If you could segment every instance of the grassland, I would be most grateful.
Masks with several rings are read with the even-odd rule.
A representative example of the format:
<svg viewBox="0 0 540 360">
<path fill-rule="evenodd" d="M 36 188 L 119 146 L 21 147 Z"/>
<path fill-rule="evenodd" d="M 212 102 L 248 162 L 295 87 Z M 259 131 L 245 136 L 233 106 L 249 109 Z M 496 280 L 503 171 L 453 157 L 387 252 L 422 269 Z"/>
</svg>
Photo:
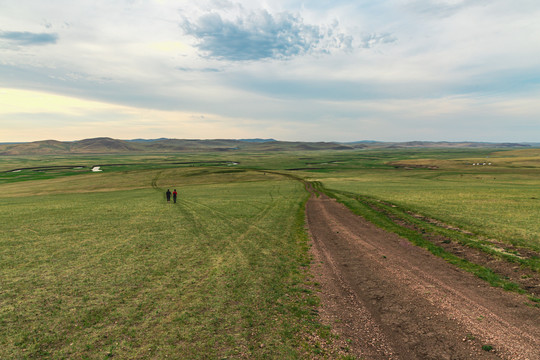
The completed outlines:
<svg viewBox="0 0 540 360">
<path fill-rule="evenodd" d="M 317 298 L 310 292 L 308 242 L 304 229 L 303 206 L 308 196 L 301 183 L 277 172 L 320 183 L 331 191 L 340 192 L 410 214 L 420 214 L 471 233 L 474 241 L 490 240 L 540 251 L 540 149 L 505 151 L 494 149 L 415 149 L 375 150 L 250 153 L 243 152 L 180 154 L 3 156 L 0 161 L 0 358 L 283 358 L 333 357 L 328 330 L 316 321 Z M 180 195 L 178 204 L 166 204 L 163 195 L 166 188 L 178 188 Z M 103 173 L 90 173 L 90 167 L 101 164 Z M 526 265 L 535 269 L 539 260 L 534 258 Z M 472 166 L 479 162 L 493 165 Z"/>
<path fill-rule="evenodd" d="M 517 151 L 489 152 L 446 151 L 432 152 L 428 150 L 379 153 L 380 158 L 367 166 L 351 169 L 351 162 L 342 161 L 342 171 L 331 171 L 320 169 L 304 173 L 317 187 L 384 229 L 394 232 L 433 253 L 489 282 L 491 285 L 529 295 L 532 304 L 539 305 L 540 241 L 540 185 L 540 151 L 535 149 Z"/>
<path fill-rule="evenodd" d="M 312 310 L 318 302 L 307 287 L 307 240 L 304 233 L 302 205 L 307 197 L 301 184 L 283 177 L 255 172 L 225 172 L 221 170 L 180 168 L 60 177 L 54 179 L 8 183 L 3 186 L 0 202 L 0 287 L 0 358 L 166 358 L 293 358 L 317 356 L 320 351 L 307 336 L 320 337 L 327 330 L 316 323 Z M 181 195 L 177 204 L 166 204 L 162 189 L 177 187 Z"/>
<path fill-rule="evenodd" d="M 457 154 L 468 156 L 450 159 L 438 158 L 430 154 L 425 159 L 393 159 L 388 162 L 391 166 L 376 169 L 345 171 L 320 174 L 310 179 L 321 181 L 329 188 L 338 190 L 347 191 L 394 203 L 413 212 L 428 216 L 486 237 L 495 239 L 514 245 L 540 250 L 540 150 L 526 150 L 525 151 L 495 152 L 487 160 L 483 153 L 472 157 L 468 154 Z M 493 165 L 472 166 L 480 160 Z"/>
<path fill-rule="evenodd" d="M 352 176 L 321 178 L 329 188 L 348 191 L 392 202 L 420 214 L 427 215 L 464 229 L 492 238 L 520 246 L 525 246 L 540 250 L 540 225 L 538 214 L 540 206 L 540 190 L 538 182 L 531 173 L 525 174 L 492 173 L 472 174 L 447 173 L 423 171 L 372 171 L 366 174 L 356 174 Z"/>
</svg>

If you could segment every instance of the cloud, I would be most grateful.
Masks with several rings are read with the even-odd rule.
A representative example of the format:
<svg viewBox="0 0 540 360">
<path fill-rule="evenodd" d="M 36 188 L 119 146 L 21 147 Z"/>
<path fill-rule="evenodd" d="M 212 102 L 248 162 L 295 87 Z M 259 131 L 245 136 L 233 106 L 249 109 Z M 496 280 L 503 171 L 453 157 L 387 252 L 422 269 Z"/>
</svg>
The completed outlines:
<svg viewBox="0 0 540 360">
<path fill-rule="evenodd" d="M 416 0 L 411 2 L 408 6 L 415 11 L 419 13 L 423 13 L 432 16 L 440 17 L 442 18 L 452 16 L 461 11 L 468 8 L 478 6 L 484 6 L 490 3 L 490 0 Z"/>
<path fill-rule="evenodd" d="M 41 123 L 54 123 L 56 114 L 67 122 L 72 119 L 73 135 L 63 134 L 65 139 L 82 137 L 75 129 L 81 124 L 90 137 L 92 131 L 107 131 L 107 137 L 147 137 L 146 131 L 155 131 L 152 136 L 205 137 L 220 136 L 213 119 L 221 121 L 219 129 L 234 137 L 270 137 L 294 140 L 353 140 L 366 137 L 381 139 L 449 138 L 459 139 L 471 133 L 477 138 L 489 139 L 484 130 L 489 121 L 497 122 L 502 135 L 489 137 L 493 140 L 511 138 L 502 133 L 519 135 L 515 123 L 538 124 L 540 87 L 539 55 L 540 9 L 538 0 L 521 0 L 519 6 L 506 0 L 405 0 L 376 2 L 344 0 L 287 1 L 283 0 L 255 2 L 247 0 L 149 1 L 132 0 L 88 2 L 3 0 L 0 20 L 0 87 L 31 90 L 118 105 L 125 108 L 99 107 L 99 114 L 94 111 L 97 105 L 74 107 L 71 100 L 59 101 L 56 108 L 48 109 L 53 100 L 39 101 L 27 94 L 21 102 L 8 101 L 0 92 L 0 114 L 13 105 L 12 112 L 0 118 L 0 135 L 7 140 L 53 138 L 55 133 L 40 133 Z M 539 137 L 539 128 L 520 130 L 522 140 Z M 468 132 L 476 122 L 481 125 L 473 132 Z M 190 118 L 192 114 L 204 114 L 204 118 Z M 9 133 L 11 125 L 19 130 Z M 35 129 L 31 137 L 26 129 Z M 33 106 L 36 113 L 27 114 Z M 62 123 L 58 130 L 68 128 Z"/>
<path fill-rule="evenodd" d="M 270 59 L 284 59 L 309 53 L 328 53 L 337 49 L 347 49 L 351 47 L 352 37 L 345 34 L 339 29 L 339 24 L 335 22 L 328 26 L 322 26 L 306 24 L 300 16 L 285 12 L 274 15 L 265 10 L 258 10 L 249 12 L 242 10 L 239 16 L 232 20 L 217 12 L 206 13 L 193 20 L 184 19 L 181 25 L 184 33 L 195 38 L 197 48 L 215 58 L 236 61 Z"/>
<path fill-rule="evenodd" d="M 18 45 L 24 46 L 37 45 L 44 45 L 53 44 L 57 43 L 58 39 L 58 34 L 44 33 L 20 32 L 4 31 L 0 31 L 0 38 L 8 41 L 13 44 Z"/>
<path fill-rule="evenodd" d="M 195 72 L 210 73 L 214 73 L 219 72 L 222 70 L 215 68 L 199 68 L 181 67 L 177 67 L 176 69 L 183 72 Z"/>
<path fill-rule="evenodd" d="M 398 40 L 397 39 L 397 38 L 391 34 L 387 33 L 381 34 L 373 33 L 371 34 L 366 34 L 362 36 L 361 43 L 361 47 L 367 49 L 372 48 L 377 45 L 379 44 L 383 44 L 392 43 Z"/>
</svg>

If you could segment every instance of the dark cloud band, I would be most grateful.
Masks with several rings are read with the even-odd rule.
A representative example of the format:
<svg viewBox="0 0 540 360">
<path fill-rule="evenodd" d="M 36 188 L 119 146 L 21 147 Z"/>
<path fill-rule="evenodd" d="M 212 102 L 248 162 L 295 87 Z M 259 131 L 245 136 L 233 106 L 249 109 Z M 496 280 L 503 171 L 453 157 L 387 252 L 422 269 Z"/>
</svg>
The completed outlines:
<svg viewBox="0 0 540 360">
<path fill-rule="evenodd" d="M 40 45 L 55 44 L 58 40 L 58 34 L 43 33 L 21 32 L 0 31 L 0 39 L 3 39 L 17 45 L 27 46 L 32 45 Z"/>
</svg>

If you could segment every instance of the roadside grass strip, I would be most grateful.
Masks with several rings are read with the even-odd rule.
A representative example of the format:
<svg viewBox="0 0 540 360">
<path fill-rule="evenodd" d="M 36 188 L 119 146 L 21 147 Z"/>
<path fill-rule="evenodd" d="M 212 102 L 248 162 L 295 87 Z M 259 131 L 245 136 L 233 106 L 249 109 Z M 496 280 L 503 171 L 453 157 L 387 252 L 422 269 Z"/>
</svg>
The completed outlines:
<svg viewBox="0 0 540 360">
<path fill-rule="evenodd" d="M 393 204 L 371 197 L 344 191 L 325 188 L 321 182 L 312 182 L 313 186 L 319 191 L 335 199 L 351 209 L 354 213 L 363 217 L 377 226 L 388 231 L 395 233 L 407 239 L 415 245 L 426 249 L 435 255 L 444 259 L 448 262 L 488 282 L 492 286 L 523 294 L 529 293 L 518 284 L 507 280 L 488 268 L 459 257 L 434 244 L 425 238 L 431 233 L 439 233 L 453 240 L 486 252 L 493 256 L 499 257 L 507 261 L 515 262 L 539 272 L 540 259 L 536 258 L 524 259 L 495 250 L 481 241 L 475 240 L 473 236 L 468 236 L 464 234 L 421 221 L 410 214 L 405 210 Z M 540 305 L 540 298 L 530 295 L 527 297 L 538 306 Z M 399 223 L 401 221 L 415 225 L 414 229 Z"/>
<path fill-rule="evenodd" d="M 494 239 L 514 246 L 528 248 L 540 253 L 540 223 L 538 219 L 540 192 L 539 171 L 526 169 L 512 172 L 506 169 L 493 169 L 489 177 L 485 174 L 456 172 L 444 170 L 394 170 L 360 171 L 352 172 L 345 176 L 338 174 L 330 176 L 326 175 L 315 179 L 323 182 L 329 188 L 377 198 L 402 207 L 416 214 L 429 214 L 429 216 L 470 231 L 487 239 Z"/>
</svg>

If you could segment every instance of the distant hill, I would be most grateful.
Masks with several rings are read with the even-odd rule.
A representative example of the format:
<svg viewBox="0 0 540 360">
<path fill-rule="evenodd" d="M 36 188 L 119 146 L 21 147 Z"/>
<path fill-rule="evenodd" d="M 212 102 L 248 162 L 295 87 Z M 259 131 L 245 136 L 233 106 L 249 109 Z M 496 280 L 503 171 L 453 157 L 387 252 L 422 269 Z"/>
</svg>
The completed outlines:
<svg viewBox="0 0 540 360">
<path fill-rule="evenodd" d="M 239 139 L 239 141 L 248 142 L 262 143 L 267 142 L 275 142 L 278 140 L 272 139 L 264 139 L 257 138 L 253 139 Z"/>
<path fill-rule="evenodd" d="M 70 142 L 63 142 L 52 140 L 11 144 L 0 144 L 0 155 L 20 155 L 87 154 L 133 153 L 156 152 L 154 153 L 173 152 L 216 151 L 236 151 L 240 150 L 251 151 L 279 151 L 302 150 L 329 150 L 352 149 L 355 147 L 335 143 L 321 142 L 317 143 L 301 142 L 284 142 L 271 139 L 250 139 L 234 140 L 224 139 L 202 140 L 170 139 L 165 138 L 152 140 L 141 139 L 129 140 L 121 140 L 103 137 Z"/>
<path fill-rule="evenodd" d="M 530 146 L 526 144 L 514 143 L 497 143 L 475 142 L 440 142 L 418 141 L 410 141 L 412 142 L 392 143 L 393 144 L 386 143 L 386 147 L 399 148 L 409 148 L 413 147 L 432 148 L 524 148 Z"/>
<path fill-rule="evenodd" d="M 121 140 L 104 137 L 69 142 L 50 140 L 22 143 L 0 144 L 0 155 L 30 155 L 93 154 L 128 153 L 146 153 L 216 151 L 224 152 L 231 151 L 259 151 L 263 152 L 280 151 L 344 150 L 386 148 L 478 148 L 482 147 L 499 148 L 519 148 L 532 147 L 528 144 L 507 143 L 447 142 L 431 142 L 419 141 L 396 143 L 369 141 L 363 141 L 346 143 L 330 142 L 290 142 L 271 139 L 241 139 L 237 140 L 227 139 L 199 140 L 175 139 L 147 139 Z"/>
<path fill-rule="evenodd" d="M 134 139 L 126 140 L 124 141 L 133 142 L 150 142 L 162 140 L 166 140 L 168 138 L 151 139 L 142 139 L 138 138 L 140 139 Z"/>
<path fill-rule="evenodd" d="M 263 143 L 264 142 L 274 142 L 278 140 L 272 139 L 265 139 L 255 138 L 253 139 L 238 139 L 238 141 L 247 142 Z M 138 138 L 140 139 L 134 139 L 126 140 L 124 141 L 133 142 L 152 142 L 166 140 L 171 140 L 167 138 L 149 139 L 144 139 Z"/>
</svg>

